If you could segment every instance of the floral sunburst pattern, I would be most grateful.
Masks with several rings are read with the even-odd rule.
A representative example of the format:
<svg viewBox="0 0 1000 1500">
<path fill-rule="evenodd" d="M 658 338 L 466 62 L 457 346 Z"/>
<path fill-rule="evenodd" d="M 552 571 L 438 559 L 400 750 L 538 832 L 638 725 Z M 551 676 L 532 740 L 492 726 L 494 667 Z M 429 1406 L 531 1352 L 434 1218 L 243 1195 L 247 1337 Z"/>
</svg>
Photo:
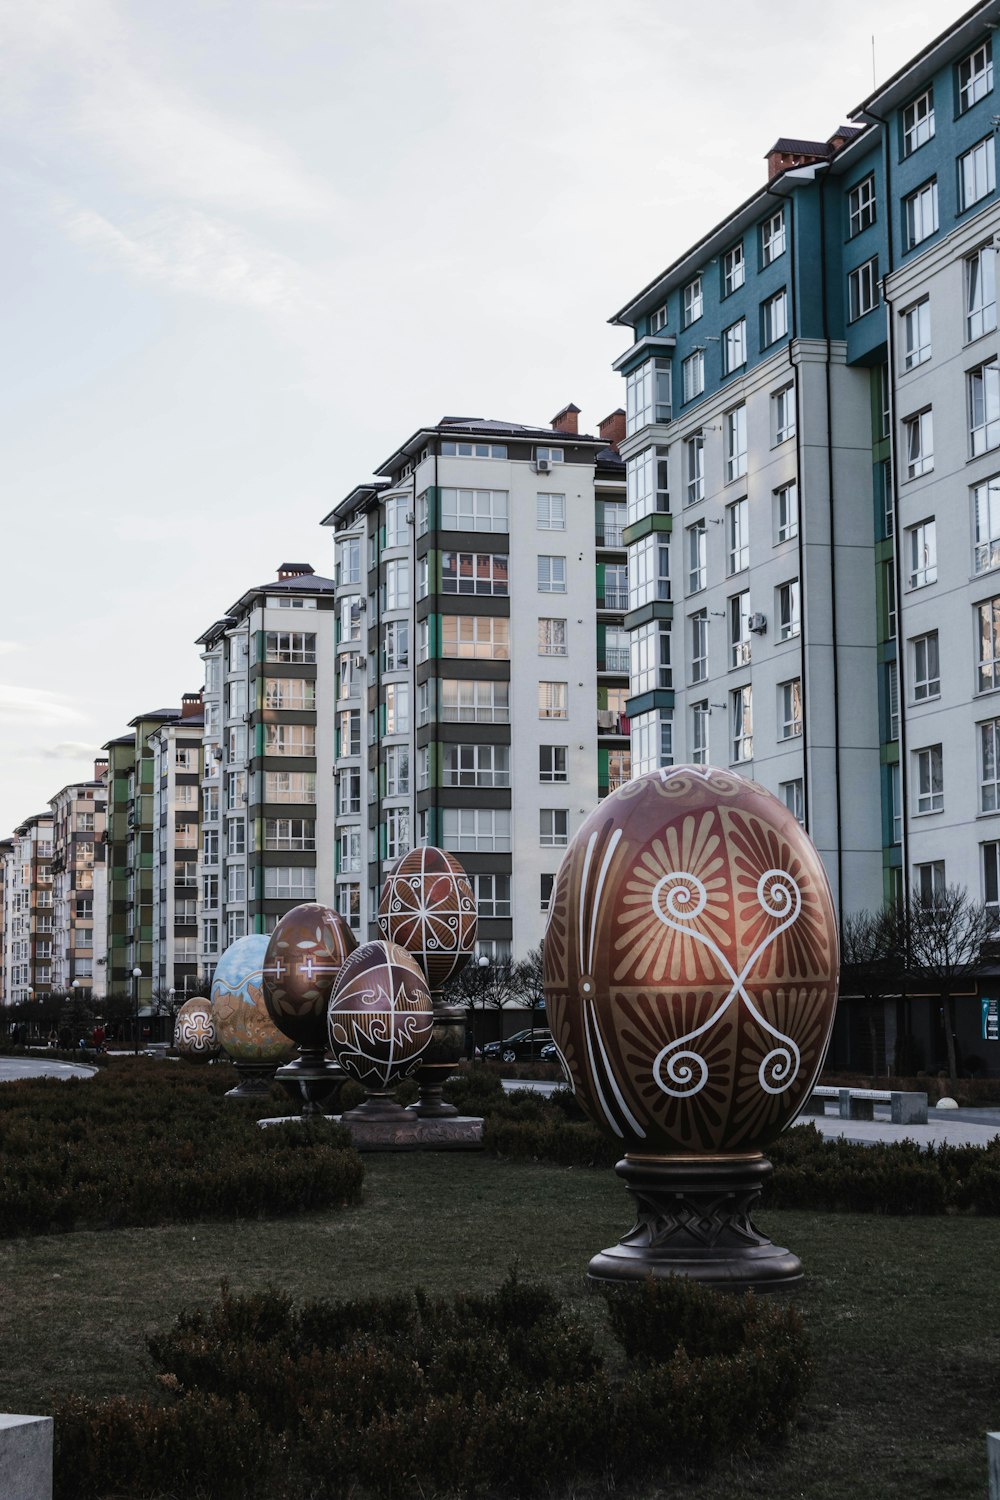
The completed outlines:
<svg viewBox="0 0 1000 1500">
<path fill-rule="evenodd" d="M 821 869 L 809 867 L 778 828 L 741 812 L 727 809 L 722 818 L 731 854 L 736 910 L 742 944 L 749 956 L 772 936 L 755 966 L 754 977 L 776 981 L 801 979 L 829 967 L 832 958 L 819 887 L 824 878 Z M 819 867 L 815 854 L 810 866 Z"/>
<path fill-rule="evenodd" d="M 774 1037 L 750 1016 L 742 1030 L 735 1091 L 736 1105 L 731 1124 L 733 1148 L 747 1139 L 766 1145 L 784 1129 L 791 1115 L 796 1114 L 811 1091 L 823 1062 L 827 1033 L 827 1018 L 833 997 L 829 986 L 793 987 L 762 988 L 757 999 L 761 1011 L 776 1030 L 795 1036 L 800 1050 L 801 1060 L 797 1075 L 785 1094 L 768 1093 L 760 1087 L 761 1070 L 782 1065 L 773 1058 L 778 1049 Z"/>
<path fill-rule="evenodd" d="M 477 907 L 472 887 L 460 863 L 446 851 L 424 845 L 408 853 L 386 879 L 381 895 L 378 916 L 379 927 L 386 940 L 402 945 L 421 964 L 431 986 L 436 990 L 464 966 L 474 946 L 477 927 Z"/>
</svg>

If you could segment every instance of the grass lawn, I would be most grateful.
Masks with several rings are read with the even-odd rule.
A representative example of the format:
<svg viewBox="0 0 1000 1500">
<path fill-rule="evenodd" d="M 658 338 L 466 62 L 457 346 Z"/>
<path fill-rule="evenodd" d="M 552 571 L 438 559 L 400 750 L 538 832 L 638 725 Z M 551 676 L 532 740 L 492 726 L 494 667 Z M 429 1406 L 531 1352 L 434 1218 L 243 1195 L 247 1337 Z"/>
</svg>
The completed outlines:
<svg viewBox="0 0 1000 1500">
<path fill-rule="evenodd" d="M 611 1172 L 501 1164 L 481 1154 L 367 1156 L 363 1205 L 341 1212 L 280 1221 L 184 1225 L 0 1242 L 0 1410 L 45 1412 L 53 1396 L 76 1391 L 94 1396 L 156 1391 L 144 1336 L 169 1324 L 180 1308 L 212 1300 L 224 1275 L 239 1292 L 272 1284 L 298 1297 L 339 1297 L 422 1286 L 440 1291 L 494 1287 L 517 1257 L 525 1273 L 550 1285 L 589 1318 L 602 1318 L 601 1302 L 588 1293 L 583 1279 L 589 1255 L 614 1242 L 628 1225 L 628 1196 Z M 843 1500 L 876 1496 L 877 1500 L 968 1499 L 986 1494 L 985 1431 L 1000 1427 L 1000 1290 L 995 1273 L 997 1220 L 947 1217 L 909 1219 L 788 1212 L 762 1213 L 761 1227 L 800 1256 L 809 1278 L 799 1297 L 811 1334 L 818 1377 L 799 1428 L 777 1456 L 751 1464 L 738 1455 L 682 1489 L 685 1500 Z"/>
</svg>

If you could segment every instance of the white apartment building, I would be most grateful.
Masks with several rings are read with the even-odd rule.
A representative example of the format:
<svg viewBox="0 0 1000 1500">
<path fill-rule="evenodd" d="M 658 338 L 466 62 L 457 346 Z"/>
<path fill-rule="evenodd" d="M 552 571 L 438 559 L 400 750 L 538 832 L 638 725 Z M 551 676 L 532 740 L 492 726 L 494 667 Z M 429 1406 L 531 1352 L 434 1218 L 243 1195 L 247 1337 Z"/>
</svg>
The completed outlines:
<svg viewBox="0 0 1000 1500">
<path fill-rule="evenodd" d="M 53 849 L 51 862 L 53 906 L 50 920 L 52 935 L 52 992 L 66 994 L 76 990 L 87 998 L 100 999 L 106 994 L 106 964 L 98 961 L 106 954 L 104 918 L 98 910 L 96 887 L 105 887 L 106 772 L 109 764 L 103 759 L 95 763 L 93 780 L 70 784 L 50 799 L 53 829 Z"/>
<path fill-rule="evenodd" d="M 152 993 L 158 998 L 183 1000 L 199 992 L 198 903 L 201 876 L 199 866 L 203 707 L 201 693 L 183 695 L 180 719 L 163 722 L 146 738 L 153 755 L 152 804 Z"/>
<path fill-rule="evenodd" d="M 43 813 L 25 820 L 14 832 L 4 859 L 4 959 L 3 990 L 6 1005 L 15 1005 L 48 995 L 53 987 L 54 924 L 53 913 L 53 877 L 51 871 L 53 825 L 51 814 Z"/>
</svg>

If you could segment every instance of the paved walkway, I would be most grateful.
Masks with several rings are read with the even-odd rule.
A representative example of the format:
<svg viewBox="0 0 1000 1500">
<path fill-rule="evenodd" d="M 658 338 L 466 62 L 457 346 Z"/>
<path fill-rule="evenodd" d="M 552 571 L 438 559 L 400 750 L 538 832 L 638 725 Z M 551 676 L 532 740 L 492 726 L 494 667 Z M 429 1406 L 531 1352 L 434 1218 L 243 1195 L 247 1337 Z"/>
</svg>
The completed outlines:
<svg viewBox="0 0 1000 1500">
<path fill-rule="evenodd" d="M 91 1078 L 97 1069 L 46 1058 L 42 1053 L 31 1057 L 0 1057 L 0 1081 L 14 1081 L 25 1078 L 52 1077 L 64 1079 L 73 1078 Z"/>
</svg>

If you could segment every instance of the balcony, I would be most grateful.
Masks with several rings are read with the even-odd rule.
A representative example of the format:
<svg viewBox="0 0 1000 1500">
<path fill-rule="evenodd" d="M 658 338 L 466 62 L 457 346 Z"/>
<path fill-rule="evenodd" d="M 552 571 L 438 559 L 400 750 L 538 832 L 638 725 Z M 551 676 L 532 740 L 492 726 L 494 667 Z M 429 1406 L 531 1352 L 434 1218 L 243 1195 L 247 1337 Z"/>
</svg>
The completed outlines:
<svg viewBox="0 0 1000 1500">
<path fill-rule="evenodd" d="M 612 647 L 605 650 L 603 661 L 599 660 L 598 671 L 628 675 L 630 669 L 630 651 L 628 647 Z"/>
<path fill-rule="evenodd" d="M 597 608 L 622 612 L 626 611 L 628 607 L 628 591 L 627 587 L 618 588 L 614 587 L 606 587 L 602 596 L 598 594 L 597 603 Z"/>
<path fill-rule="evenodd" d="M 598 547 L 617 549 L 623 549 L 624 545 L 623 538 L 623 527 L 616 523 L 597 523 L 595 529 L 595 540 Z"/>
<path fill-rule="evenodd" d="M 630 731 L 627 717 L 612 710 L 597 710 L 597 732 L 599 737 L 612 736 L 628 736 Z"/>
</svg>

